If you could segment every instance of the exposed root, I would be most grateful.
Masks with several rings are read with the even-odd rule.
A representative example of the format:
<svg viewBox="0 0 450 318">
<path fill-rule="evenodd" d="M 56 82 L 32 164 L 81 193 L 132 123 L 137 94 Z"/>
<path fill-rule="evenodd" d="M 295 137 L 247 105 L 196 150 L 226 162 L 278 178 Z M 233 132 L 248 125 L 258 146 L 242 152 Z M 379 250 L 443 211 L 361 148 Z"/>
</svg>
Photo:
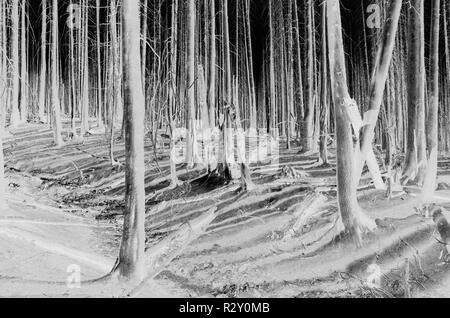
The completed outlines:
<svg viewBox="0 0 450 318">
<path fill-rule="evenodd" d="M 280 172 L 280 177 L 290 179 L 299 180 L 304 179 L 310 177 L 310 176 L 307 172 L 301 171 L 300 171 L 289 165 L 283 167 L 281 173 Z"/>
<path fill-rule="evenodd" d="M 168 188 L 166 189 L 171 190 L 173 190 L 179 187 L 181 187 L 185 184 L 183 182 L 177 179 L 177 180 L 172 179 L 170 184 Z"/>
<path fill-rule="evenodd" d="M 356 245 L 360 248 L 363 247 L 363 240 L 362 236 L 372 233 L 376 230 L 378 226 L 375 221 L 369 217 L 359 208 L 355 213 L 352 220 L 351 229 L 346 229 L 350 235 L 354 240 Z"/>
</svg>

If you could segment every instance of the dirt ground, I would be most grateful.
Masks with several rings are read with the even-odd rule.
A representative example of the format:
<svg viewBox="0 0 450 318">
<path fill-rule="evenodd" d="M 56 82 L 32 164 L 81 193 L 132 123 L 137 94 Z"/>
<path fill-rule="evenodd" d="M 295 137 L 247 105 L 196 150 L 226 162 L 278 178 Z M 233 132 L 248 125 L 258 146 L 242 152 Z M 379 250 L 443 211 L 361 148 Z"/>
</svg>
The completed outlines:
<svg viewBox="0 0 450 318">
<path fill-rule="evenodd" d="M 180 164 L 178 173 L 184 185 L 173 190 L 169 189 L 167 151 L 154 150 L 151 141 L 146 139 L 147 245 L 149 249 L 184 225 L 208 213 L 214 212 L 214 219 L 203 234 L 189 245 L 153 280 L 131 294 L 137 297 L 406 297 L 450 297 L 450 265 L 440 260 L 441 247 L 433 220 L 414 209 L 420 205 L 418 189 L 411 188 L 395 199 L 387 200 L 385 193 L 374 189 L 368 174 L 363 178 L 359 196 L 361 206 L 379 225 L 376 232 L 366 235 L 363 248 L 356 248 L 353 242 L 336 239 L 335 234 L 340 225 L 336 205 L 336 189 L 334 157 L 327 168 L 317 162 L 317 155 L 301 155 L 295 147 L 290 151 L 280 148 L 279 164 L 268 162 L 252 165 L 252 176 L 259 189 L 250 193 L 239 192 L 239 184 L 226 184 L 207 179 L 205 170 L 200 167 L 190 170 Z M 108 158 L 108 146 L 103 134 L 95 134 L 56 150 L 53 146 L 51 129 L 41 125 L 28 125 L 14 131 L 4 144 L 8 180 L 8 209 L 0 212 L 0 296 L 77 297 L 129 296 L 131 290 L 109 284 L 81 283 L 81 288 L 72 288 L 67 284 L 78 272 L 83 283 L 106 275 L 114 265 L 121 237 L 124 185 L 123 166 L 112 166 Z M 441 158 L 439 165 L 439 190 L 435 196 L 436 203 L 450 211 L 450 158 Z M 124 161 L 124 144 L 118 139 L 114 152 L 119 163 Z M 368 284 L 375 271 L 382 280 L 376 288 Z M 298 178 L 283 174 L 287 167 L 293 167 L 300 173 Z"/>
</svg>

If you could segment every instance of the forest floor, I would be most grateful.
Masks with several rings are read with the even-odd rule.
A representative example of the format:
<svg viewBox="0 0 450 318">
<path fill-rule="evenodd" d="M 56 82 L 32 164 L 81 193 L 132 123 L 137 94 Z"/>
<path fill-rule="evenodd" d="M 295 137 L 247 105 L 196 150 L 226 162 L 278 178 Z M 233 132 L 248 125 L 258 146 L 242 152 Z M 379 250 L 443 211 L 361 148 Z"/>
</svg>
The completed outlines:
<svg viewBox="0 0 450 318">
<path fill-rule="evenodd" d="M 259 190 L 243 194 L 238 184 L 222 184 L 206 178 L 206 170 L 199 168 L 191 170 L 179 165 L 178 174 L 184 185 L 174 189 L 168 188 L 170 182 L 167 151 L 154 150 L 151 141 L 146 139 L 147 244 L 150 248 L 187 223 L 195 220 L 205 214 L 213 212 L 215 217 L 204 233 L 185 248 L 163 271 L 135 294 L 140 297 L 404 297 L 408 290 L 413 296 L 436 297 L 450 297 L 450 265 L 438 259 L 442 250 L 433 220 L 417 212 L 419 191 L 413 188 L 394 199 L 387 200 L 385 192 L 373 189 L 368 172 L 363 178 L 359 196 L 361 206 L 379 225 L 378 230 L 364 237 L 365 245 L 357 249 L 352 242 L 334 239 L 338 221 L 334 159 L 329 167 L 319 164 L 316 155 L 301 155 L 296 147 L 289 151 L 281 147 L 277 164 L 263 163 L 251 166 L 252 176 Z M 51 297 L 112 296 L 111 291 L 100 288 L 86 290 L 69 288 L 66 283 L 78 269 L 84 282 L 106 275 L 114 265 L 120 242 L 124 201 L 124 171 L 121 165 L 110 165 L 108 145 L 103 134 L 94 134 L 76 142 L 71 141 L 61 149 L 54 148 L 52 131 L 44 125 L 27 125 L 14 130 L 4 142 L 5 159 L 8 179 L 8 209 L 0 212 L 0 296 L 47 296 Z M 439 190 L 435 195 L 436 203 L 450 211 L 450 158 L 441 158 L 439 162 Z M 118 139 L 115 148 L 115 158 L 124 163 L 124 143 Z M 378 288 L 369 288 L 368 282 L 378 270 L 382 281 Z M 299 172 L 297 178 L 285 173 L 291 166 Z"/>
</svg>

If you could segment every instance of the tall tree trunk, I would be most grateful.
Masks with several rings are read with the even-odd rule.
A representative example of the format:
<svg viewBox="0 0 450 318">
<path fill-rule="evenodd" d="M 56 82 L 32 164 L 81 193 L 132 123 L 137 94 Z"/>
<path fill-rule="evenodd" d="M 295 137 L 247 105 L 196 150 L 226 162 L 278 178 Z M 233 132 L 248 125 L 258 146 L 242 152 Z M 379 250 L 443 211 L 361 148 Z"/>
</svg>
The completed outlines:
<svg viewBox="0 0 450 318">
<path fill-rule="evenodd" d="M 6 90 L 7 86 L 5 81 L 0 81 L 0 100 L 2 104 L 0 108 L 1 123 L 0 132 L 0 209 L 3 210 L 7 209 L 6 202 L 6 194 L 4 166 L 3 139 L 4 134 L 5 136 L 5 125 L 6 111 L 7 111 L 5 103 L 6 99 Z M 6 5 L 5 1 L 1 1 L 0 4 L 0 47 L 2 51 L 0 54 L 0 74 L 1 78 L 7 78 L 7 69 L 6 64 L 7 58 L 6 47 L 7 49 L 6 32 Z"/>
<path fill-rule="evenodd" d="M 287 110 L 287 121 L 286 125 L 287 145 L 287 149 L 291 149 L 291 139 L 293 130 L 294 108 L 294 65 L 293 42 L 292 17 L 292 13 L 293 7 L 292 0 L 288 0 L 288 7 L 287 32 L 288 36 L 287 61 Z"/>
<path fill-rule="evenodd" d="M 253 49 L 251 28 L 250 11 L 251 4 L 250 0 L 245 0 L 246 16 L 246 25 L 248 46 L 248 51 L 247 53 L 249 57 L 249 79 L 250 85 L 249 89 L 250 99 L 250 129 L 257 129 L 257 117 L 256 94 L 254 72 Z"/>
<path fill-rule="evenodd" d="M 314 4 L 313 0 L 308 0 L 307 5 L 307 14 L 308 22 L 307 29 L 308 57 L 308 67 L 307 71 L 308 85 L 308 95 L 307 104 L 305 110 L 305 115 L 303 123 L 302 150 L 304 152 L 309 152 L 315 150 L 315 145 L 313 145 L 314 137 L 314 116 L 315 94 L 314 92 L 315 88 L 315 81 L 314 66 L 315 62 L 314 41 L 315 40 L 314 33 L 313 17 L 314 11 Z"/>
<path fill-rule="evenodd" d="M 321 80 L 322 78 L 321 87 L 321 98 L 322 102 L 320 118 L 320 159 L 324 165 L 328 165 L 328 127 L 329 115 L 328 94 L 328 74 L 327 43 L 327 7 L 326 9 L 327 3 L 325 0 L 322 5 L 322 69 Z"/>
<path fill-rule="evenodd" d="M 117 3 L 115 0 L 111 0 L 110 21 L 109 20 L 110 27 L 110 39 L 111 45 L 110 60 L 111 84 L 110 82 L 111 87 L 109 109 L 110 116 L 109 121 L 108 131 L 109 135 L 109 145 L 110 159 L 112 166 L 117 164 L 114 157 L 115 131 L 115 125 L 119 122 L 117 114 L 119 110 L 118 104 L 120 103 L 122 88 L 116 84 L 120 81 L 119 74 L 119 57 L 117 45 L 118 38 L 117 35 Z"/>
<path fill-rule="evenodd" d="M 103 92 L 102 87 L 102 79 L 101 62 L 100 64 L 101 58 L 101 46 L 100 23 L 100 0 L 96 0 L 96 22 L 97 50 L 97 103 L 98 103 L 97 123 L 98 127 L 102 129 L 104 128 L 103 113 L 103 100 L 102 96 Z"/>
<path fill-rule="evenodd" d="M 217 59 L 216 38 L 216 14 L 215 1 L 210 1 L 210 21 L 209 58 L 209 69 L 208 82 L 208 101 L 209 113 L 210 127 L 212 128 L 216 127 L 216 89 L 217 85 L 216 80 Z M 210 167 L 210 168 L 214 169 L 214 167 Z"/>
<path fill-rule="evenodd" d="M 188 35 L 187 42 L 187 114 L 187 136 L 186 161 L 190 166 L 194 166 L 196 142 L 195 138 L 196 130 L 195 123 L 196 113 L 195 100 L 196 80 L 195 76 L 196 70 L 195 71 L 196 38 L 195 34 L 196 30 L 196 4 L 195 0 L 188 0 L 187 31 Z"/>
<path fill-rule="evenodd" d="M 361 141 L 361 155 L 358 164 L 355 181 L 358 186 L 362 171 L 369 152 L 373 146 L 373 141 L 375 134 L 375 129 L 378 121 L 380 109 L 382 104 L 385 89 L 393 54 L 398 26 L 402 5 L 402 0 L 392 0 L 389 12 L 389 17 L 384 28 L 382 37 L 382 41 L 378 49 L 377 55 L 370 85 L 370 92 L 369 109 L 364 116 L 364 121 L 367 125 L 362 128 Z"/>
<path fill-rule="evenodd" d="M 82 47 L 83 51 L 82 56 L 82 64 L 83 62 L 82 71 L 83 75 L 82 82 L 82 99 L 81 122 L 81 136 L 84 137 L 90 129 L 89 122 L 89 65 L 88 32 L 88 14 L 89 8 L 87 0 L 83 2 L 84 9 L 82 10 L 83 22 L 83 40 Z"/>
<path fill-rule="evenodd" d="M 138 1 L 123 1 L 122 6 L 123 21 L 122 26 L 123 48 L 123 74 L 124 108 L 126 148 L 126 172 L 125 177 L 126 189 L 123 233 L 117 270 L 121 277 L 130 280 L 142 281 L 145 277 L 145 172 L 144 149 L 144 133 L 145 100 L 142 88 L 140 52 L 140 13 Z"/>
<path fill-rule="evenodd" d="M 270 124 L 269 128 L 271 136 L 274 138 L 278 136 L 277 130 L 276 107 L 276 97 L 275 74 L 275 65 L 274 36 L 275 30 L 274 32 L 275 25 L 274 21 L 273 4 L 273 0 L 269 0 L 269 13 L 270 29 L 269 40 L 270 44 L 269 53 L 269 84 L 270 90 L 269 94 L 270 102 L 270 116 L 269 118 Z M 271 152 L 270 146 L 269 151 Z"/>
<path fill-rule="evenodd" d="M 27 65 L 28 67 L 27 56 L 27 33 L 28 35 L 26 24 L 26 8 L 27 2 L 22 0 L 21 11 L 21 71 L 21 79 L 20 77 L 21 82 L 20 107 L 20 123 L 26 123 L 28 118 L 28 79 L 27 81 L 28 74 Z"/>
<path fill-rule="evenodd" d="M 11 62 L 12 84 L 12 91 L 10 125 L 12 127 L 16 126 L 20 123 L 19 102 L 19 94 L 20 84 L 19 80 L 20 76 L 19 57 L 19 0 L 12 0 L 11 19 Z"/>
<path fill-rule="evenodd" d="M 40 77 L 39 100 L 39 120 L 42 122 L 46 122 L 45 111 L 46 100 L 45 99 L 46 95 L 47 67 L 47 58 L 46 54 L 47 50 L 46 44 L 47 28 L 47 0 L 42 0 L 42 21 L 41 44 L 41 60 Z"/>
<path fill-rule="evenodd" d="M 60 85 L 58 71 L 59 54 L 58 53 L 58 33 L 59 35 L 58 26 L 58 0 L 53 0 L 52 9 L 52 44 L 51 55 L 52 53 L 51 62 L 51 81 L 52 85 L 51 90 L 51 101 L 53 116 L 53 121 L 54 137 L 55 143 L 58 148 L 63 146 L 62 132 L 61 111 L 59 91 Z"/>
<path fill-rule="evenodd" d="M 293 1 L 294 5 L 294 25 L 295 35 L 294 37 L 296 52 L 297 77 L 298 83 L 298 93 L 299 99 L 298 97 L 297 117 L 298 125 L 303 128 L 304 110 L 304 101 L 303 78 L 303 72 L 301 52 L 300 37 L 300 26 L 298 14 L 298 10 L 297 1 Z M 302 130 L 297 128 L 298 135 Z"/>
<path fill-rule="evenodd" d="M 424 31 L 424 5 L 423 0 L 413 0 L 409 9 L 411 28 L 409 39 L 410 43 L 408 57 L 409 62 L 408 75 L 408 144 L 407 155 L 405 160 L 404 183 L 410 180 L 415 180 L 421 183 L 424 177 L 423 172 L 426 165 L 426 153 L 424 149 L 426 141 L 425 138 L 425 79 L 424 56 L 425 45 L 423 33 Z"/>
<path fill-rule="evenodd" d="M 438 120 L 439 106 L 439 63 L 440 17 L 440 0 L 433 0 L 432 2 L 433 8 L 432 13 L 431 44 L 430 73 L 431 71 L 431 85 L 430 100 L 428 110 L 427 123 L 426 127 L 427 131 L 427 156 L 428 162 L 427 171 L 424 182 L 423 200 L 431 200 L 436 189 L 438 157 L 438 129 L 439 124 Z"/>
<path fill-rule="evenodd" d="M 327 17 L 328 41 L 329 59 L 331 79 L 336 119 L 337 159 L 338 200 L 340 213 L 347 233 L 354 238 L 355 242 L 360 246 L 362 245 L 362 231 L 373 230 L 376 226 L 373 221 L 368 219 L 361 211 L 357 201 L 357 190 L 356 185 L 353 181 L 355 159 L 354 154 L 353 134 L 351 124 L 347 118 L 346 113 L 351 105 L 352 101 L 349 95 L 347 83 L 347 76 L 345 62 L 345 55 L 343 46 L 341 18 L 339 0 L 327 0 Z"/>
<path fill-rule="evenodd" d="M 168 117 L 171 134 L 170 147 L 170 159 L 171 187 L 173 188 L 177 187 L 180 183 L 177 174 L 176 166 L 174 149 L 175 145 L 174 135 L 175 127 L 174 118 L 174 114 L 176 111 L 177 104 L 175 95 L 177 91 L 177 75 L 178 53 L 177 49 L 178 47 L 178 0 L 172 0 L 172 12 L 171 43 L 171 60 L 170 71 L 169 94 Z"/>
<path fill-rule="evenodd" d="M 146 73 L 147 63 L 146 65 L 147 59 L 147 44 L 148 22 L 148 0 L 144 0 L 144 7 L 142 23 L 142 49 L 141 56 L 142 62 L 141 60 L 142 77 L 144 94 L 145 96 L 146 84 Z"/>
</svg>

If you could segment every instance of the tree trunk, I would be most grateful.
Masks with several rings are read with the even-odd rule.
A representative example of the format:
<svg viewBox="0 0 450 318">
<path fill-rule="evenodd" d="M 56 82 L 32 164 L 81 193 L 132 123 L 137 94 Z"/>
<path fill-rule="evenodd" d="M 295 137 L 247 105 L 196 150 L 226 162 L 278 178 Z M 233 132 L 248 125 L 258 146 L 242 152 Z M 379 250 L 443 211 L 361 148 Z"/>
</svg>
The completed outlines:
<svg viewBox="0 0 450 318">
<path fill-rule="evenodd" d="M 140 52 L 140 18 L 139 1 L 123 1 L 122 6 L 123 21 L 122 25 L 123 31 L 123 76 L 124 108 L 126 148 L 126 189 L 123 233 L 117 270 L 122 279 L 141 281 L 145 278 L 145 173 L 144 148 L 144 132 L 145 100 L 142 88 Z"/>
<path fill-rule="evenodd" d="M 423 180 L 423 172 L 426 165 L 426 154 L 424 150 L 425 144 L 425 91 L 424 46 L 424 38 L 423 34 L 424 30 L 423 18 L 423 0 L 413 0 L 409 9 L 411 28 L 409 41 L 410 41 L 408 57 L 409 62 L 408 75 L 408 133 L 407 154 L 405 163 L 404 178 L 403 182 L 405 183 L 410 180 L 415 180 L 420 184 Z"/>
<path fill-rule="evenodd" d="M 176 166 L 174 149 L 175 145 L 174 134 L 175 128 L 174 117 L 174 113 L 176 113 L 176 108 L 177 104 L 175 95 L 177 91 L 177 70 L 178 56 L 177 52 L 178 40 L 178 0 L 173 0 L 172 7 L 172 16 L 171 39 L 171 61 L 170 70 L 169 93 L 168 91 L 169 97 L 168 113 L 169 127 L 171 132 L 170 149 L 170 165 L 171 183 L 171 187 L 177 187 L 180 183 L 177 174 Z"/>
<path fill-rule="evenodd" d="M 11 19 L 11 64 L 12 82 L 11 95 L 12 93 L 11 107 L 10 126 L 13 127 L 17 126 L 20 122 L 19 103 L 19 94 L 20 84 L 19 79 L 20 75 L 19 60 L 19 0 L 12 0 Z"/>
<path fill-rule="evenodd" d="M 28 35 L 26 24 L 26 1 L 22 1 L 21 8 L 21 73 L 21 79 L 20 77 L 21 82 L 20 107 L 20 123 L 26 123 L 28 118 L 28 83 L 27 76 L 28 78 L 27 61 L 27 33 Z"/>
<path fill-rule="evenodd" d="M 270 29 L 269 42 L 270 40 L 269 57 L 269 83 L 270 91 L 269 95 L 270 101 L 270 115 L 269 119 L 270 123 L 269 131 L 272 138 L 278 137 L 277 129 L 276 110 L 276 98 L 275 75 L 275 69 L 274 54 L 275 56 L 274 47 L 274 26 L 275 28 L 273 9 L 273 0 L 269 0 L 269 11 Z M 270 146 L 269 151 L 271 152 Z"/>
<path fill-rule="evenodd" d="M 63 147 L 62 131 L 60 98 L 59 93 L 60 84 L 59 80 L 58 71 L 58 63 L 59 59 L 58 48 L 58 33 L 59 35 L 58 26 L 58 0 L 53 0 L 52 11 L 52 40 L 51 77 L 51 81 L 52 85 L 51 92 L 51 102 L 53 114 L 53 119 L 54 137 L 55 143 L 57 147 Z"/>
<path fill-rule="evenodd" d="M 42 122 L 46 122 L 45 111 L 46 99 L 45 101 L 46 93 L 46 85 L 47 77 L 46 79 L 47 71 L 47 60 L 46 53 L 47 49 L 46 47 L 47 25 L 47 0 L 42 0 L 42 21 L 41 44 L 41 59 L 40 78 L 39 101 L 39 120 Z"/>
<path fill-rule="evenodd" d="M 320 118 L 320 157 L 321 161 L 324 165 L 328 165 L 328 125 L 329 115 L 328 94 L 328 74 L 327 43 L 327 7 L 326 9 L 327 3 L 323 1 L 322 8 L 322 71 L 321 94 L 321 98 L 322 102 Z"/>
<path fill-rule="evenodd" d="M 315 150 L 315 145 L 313 144 L 314 138 L 314 116 L 315 94 L 314 92 L 315 88 L 315 82 L 314 65 L 315 61 L 314 46 L 314 39 L 315 41 L 314 32 L 313 18 L 314 10 L 314 4 L 313 0 L 308 0 L 307 5 L 307 14 L 308 20 L 307 31 L 308 41 L 307 39 L 308 47 L 308 76 L 307 74 L 308 82 L 308 95 L 307 104 L 305 110 L 303 125 L 302 146 L 302 151 L 306 153 Z"/>
<path fill-rule="evenodd" d="M 436 189 L 438 162 L 438 129 L 439 124 L 438 120 L 439 106 L 439 47 L 440 25 L 440 0 L 432 0 L 433 7 L 431 35 L 431 56 L 430 60 L 431 84 L 430 100 L 429 103 L 426 130 L 427 128 L 427 158 L 428 160 L 427 171 L 424 182 L 423 193 L 423 201 L 431 200 Z"/>
<path fill-rule="evenodd" d="M 347 233 L 353 238 L 358 246 L 362 246 L 362 239 L 361 232 L 374 229 L 377 226 L 363 214 L 358 205 L 357 198 L 357 190 L 356 185 L 353 181 L 355 159 L 354 156 L 354 136 L 352 132 L 351 124 L 347 118 L 346 113 L 352 102 L 348 92 L 346 67 L 345 64 L 345 55 L 343 46 L 341 18 L 339 0 L 328 0 L 327 5 L 327 18 L 329 59 L 331 79 L 336 118 L 337 159 L 338 200 L 340 213 Z"/>
<path fill-rule="evenodd" d="M 97 68 L 97 101 L 98 105 L 97 106 L 98 110 L 97 117 L 97 123 L 98 127 L 102 129 L 104 128 L 103 113 L 103 100 L 102 96 L 103 92 L 102 85 L 102 79 L 101 62 L 100 64 L 101 58 L 101 46 L 100 23 L 100 0 L 96 0 L 96 18 L 97 26 L 96 24 L 97 46 L 97 61 L 98 59 Z"/>
<path fill-rule="evenodd" d="M 394 0 L 391 4 L 389 16 L 385 25 L 382 37 L 382 42 L 379 47 L 372 76 L 370 87 L 370 92 L 369 109 L 364 116 L 364 121 L 367 125 L 362 128 L 361 141 L 361 155 L 358 164 L 355 181 L 358 186 L 364 165 L 373 144 L 373 140 L 375 135 L 375 130 L 379 116 L 380 109 L 383 101 L 383 98 L 392 58 L 402 5 L 402 0 Z"/>
<path fill-rule="evenodd" d="M 187 111 L 187 134 L 186 163 L 192 167 L 196 158 L 195 159 L 196 138 L 195 140 L 196 129 L 195 120 L 196 116 L 195 97 L 196 83 L 195 72 L 196 74 L 195 65 L 195 57 L 196 47 L 195 43 L 196 21 L 196 2 L 193 0 L 188 0 L 188 15 L 187 19 L 188 23 L 187 54 Z"/>
</svg>

